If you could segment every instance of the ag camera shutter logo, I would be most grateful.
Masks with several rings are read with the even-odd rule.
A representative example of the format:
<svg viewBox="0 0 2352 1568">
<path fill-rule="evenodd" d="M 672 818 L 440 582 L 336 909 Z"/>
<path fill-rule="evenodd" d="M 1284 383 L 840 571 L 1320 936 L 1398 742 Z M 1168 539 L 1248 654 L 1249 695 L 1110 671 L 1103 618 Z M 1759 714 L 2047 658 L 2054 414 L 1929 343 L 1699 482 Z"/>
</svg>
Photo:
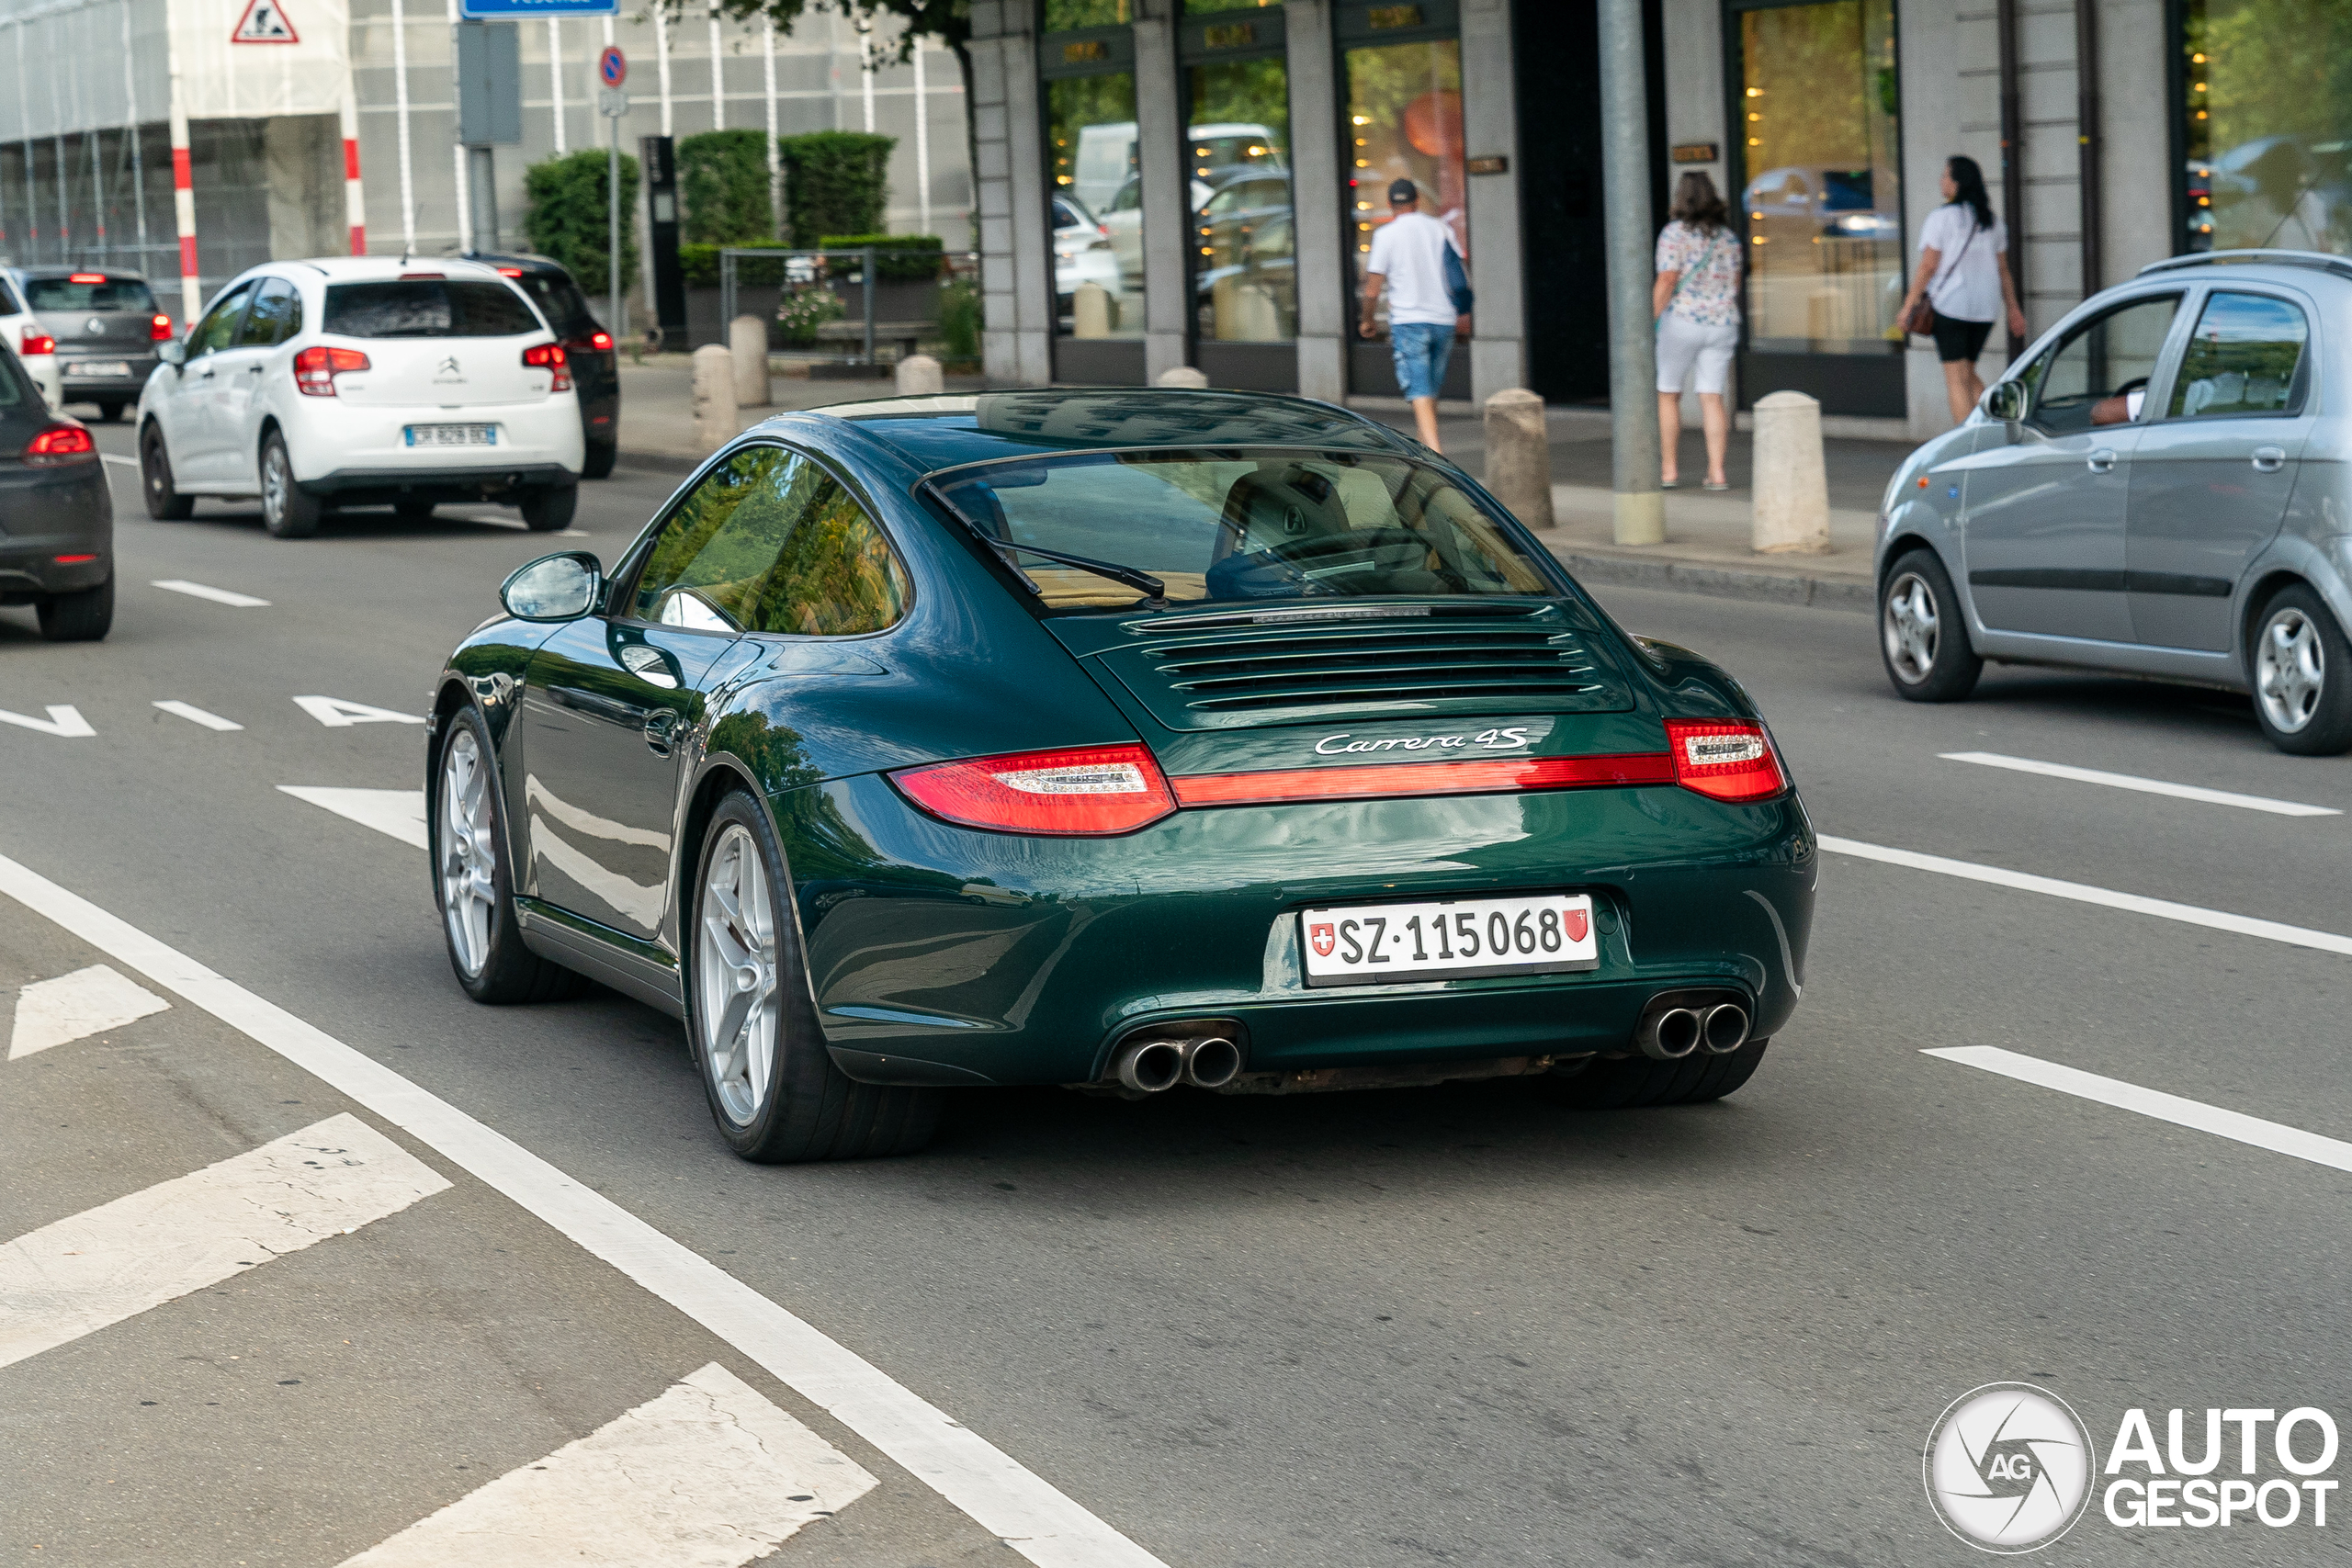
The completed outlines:
<svg viewBox="0 0 2352 1568">
<path fill-rule="evenodd" d="M 1985 1551 L 2007 1555 L 2031 1552 L 2063 1537 L 2080 1518 L 2089 1499 L 2097 1462 L 2087 1430 L 2071 1407 L 2054 1394 L 2031 1384 L 2004 1382 L 1984 1385 L 1959 1397 L 1937 1420 L 1926 1446 L 1922 1463 L 1926 1490 L 1939 1520 L 1961 1540 Z"/>
</svg>

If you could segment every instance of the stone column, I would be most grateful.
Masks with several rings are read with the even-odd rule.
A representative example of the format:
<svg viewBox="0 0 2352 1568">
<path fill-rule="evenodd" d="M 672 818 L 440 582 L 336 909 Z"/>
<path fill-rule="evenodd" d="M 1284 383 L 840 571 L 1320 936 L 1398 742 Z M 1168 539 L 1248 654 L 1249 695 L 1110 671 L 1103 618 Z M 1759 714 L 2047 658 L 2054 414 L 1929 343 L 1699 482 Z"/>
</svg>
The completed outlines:
<svg viewBox="0 0 2352 1568">
<path fill-rule="evenodd" d="M 1141 178 L 1143 267 L 1146 297 L 1145 374 L 1148 381 L 1188 363 L 1190 280 L 1185 254 L 1191 228 L 1190 175 L 1185 107 L 1181 98 L 1172 12 L 1179 0 L 1137 0 L 1133 26 L 1138 158 Z"/>
<path fill-rule="evenodd" d="M 1509 0 L 1463 0 L 1459 15 L 1464 101 L 1464 152 L 1473 167 L 1467 182 L 1471 283 L 1477 297 L 1470 346 L 1473 398 L 1482 403 L 1500 390 L 1523 387 L 1527 378 L 1513 41 Z M 1500 160 L 1500 168 L 1486 175 L 1475 172 L 1484 159 Z"/>
<path fill-rule="evenodd" d="M 978 164 L 974 173 L 982 265 L 984 369 L 991 384 L 1042 385 L 1051 381 L 1052 302 L 1040 103 L 1032 6 L 1023 0 L 974 0 L 972 14 L 973 107 Z"/>
<path fill-rule="evenodd" d="M 1347 395 L 1348 335 L 1354 317 L 1348 302 L 1349 276 L 1345 261 L 1351 240 L 1340 216 L 1346 166 L 1340 132 L 1341 86 L 1333 38 L 1330 0 L 1285 0 L 1285 22 L 1291 107 L 1291 156 L 1296 271 L 1298 382 L 1301 395 L 1338 402 Z"/>
</svg>

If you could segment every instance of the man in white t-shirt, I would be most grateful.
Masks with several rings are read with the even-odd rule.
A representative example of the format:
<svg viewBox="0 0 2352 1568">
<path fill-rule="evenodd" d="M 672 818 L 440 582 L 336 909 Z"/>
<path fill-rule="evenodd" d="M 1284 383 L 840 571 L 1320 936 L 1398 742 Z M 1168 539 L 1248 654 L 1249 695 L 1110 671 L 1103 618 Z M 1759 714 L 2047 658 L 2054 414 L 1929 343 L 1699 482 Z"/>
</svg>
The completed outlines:
<svg viewBox="0 0 2352 1568">
<path fill-rule="evenodd" d="M 1470 317 L 1455 312 L 1445 277 L 1445 253 L 1462 254 L 1448 225 L 1419 211 L 1419 191 L 1412 181 L 1399 178 L 1388 187 L 1393 217 L 1373 237 L 1365 277 L 1359 331 L 1366 339 L 1375 336 L 1375 312 L 1385 284 L 1393 355 L 1398 385 L 1413 409 L 1419 440 L 1432 450 L 1440 450 L 1436 407 L 1455 333 L 1468 331 Z"/>
</svg>

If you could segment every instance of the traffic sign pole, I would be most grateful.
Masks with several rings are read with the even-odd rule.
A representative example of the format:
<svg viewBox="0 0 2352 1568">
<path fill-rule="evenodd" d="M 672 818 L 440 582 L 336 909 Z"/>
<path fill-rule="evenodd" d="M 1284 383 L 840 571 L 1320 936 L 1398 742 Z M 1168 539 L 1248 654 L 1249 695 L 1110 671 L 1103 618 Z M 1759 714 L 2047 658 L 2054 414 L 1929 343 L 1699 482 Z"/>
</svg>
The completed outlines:
<svg viewBox="0 0 2352 1568">
<path fill-rule="evenodd" d="M 628 96 L 623 89 L 628 71 L 625 54 L 617 46 L 607 45 L 598 59 L 599 110 L 608 120 L 611 133 L 608 158 L 608 244 L 609 331 L 613 339 L 616 363 L 622 332 L 623 289 L 621 263 L 620 137 L 619 118 L 628 113 Z"/>
</svg>

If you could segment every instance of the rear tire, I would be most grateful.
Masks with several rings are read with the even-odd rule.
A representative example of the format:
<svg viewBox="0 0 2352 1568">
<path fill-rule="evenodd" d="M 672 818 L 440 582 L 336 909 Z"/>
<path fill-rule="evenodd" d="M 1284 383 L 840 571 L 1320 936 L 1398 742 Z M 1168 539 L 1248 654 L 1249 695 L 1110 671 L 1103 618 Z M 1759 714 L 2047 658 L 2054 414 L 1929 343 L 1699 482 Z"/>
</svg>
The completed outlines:
<svg viewBox="0 0 2352 1568">
<path fill-rule="evenodd" d="M 432 844 L 435 893 L 452 967 L 462 988 L 476 1001 L 492 1005 L 554 1000 L 576 992 L 583 983 L 579 976 L 534 953 L 522 942 L 513 898 L 503 801 L 489 733 L 479 715 L 468 707 L 451 716 L 447 736 L 433 755 L 427 787 L 428 842 Z"/>
<path fill-rule="evenodd" d="M 143 498 L 150 515 L 155 520 L 184 521 L 192 516 L 196 498 L 176 491 L 166 445 L 159 428 L 151 423 L 142 435 L 141 446 Z"/>
<path fill-rule="evenodd" d="M 576 485 L 567 485 L 560 488 L 539 491 L 527 496 L 520 503 L 521 513 L 529 530 L 535 532 L 555 532 L 570 526 L 575 513 L 578 495 Z"/>
<path fill-rule="evenodd" d="M 112 579 L 97 587 L 79 592 L 49 595 L 38 604 L 37 615 L 41 636 L 51 642 L 101 641 L 110 630 L 115 594 Z"/>
<path fill-rule="evenodd" d="M 304 492 L 297 483 L 282 433 L 272 431 L 264 443 L 261 465 L 262 496 L 265 527 L 269 534 L 278 538 L 306 538 L 314 536 L 326 507 L 317 499 Z"/>
<path fill-rule="evenodd" d="M 1536 1080 L 1537 1092 L 1554 1102 L 1576 1110 L 1602 1111 L 1702 1103 L 1721 1099 L 1743 1086 L 1758 1068 L 1770 1040 L 1751 1040 L 1731 1054 L 1720 1055 L 1699 1052 L 1675 1061 L 1658 1061 L 1639 1054 L 1622 1058 L 1589 1057 L 1581 1067 L 1556 1068 Z"/>
<path fill-rule="evenodd" d="M 608 478 L 616 467 L 617 456 L 617 443 L 593 442 L 586 445 L 582 477 L 587 479 L 603 479 Z"/>
<path fill-rule="evenodd" d="M 2352 748 L 2352 648 L 2332 613 L 2312 589 L 2298 583 L 2275 592 L 2256 618 L 2248 659 L 2256 715 L 2267 739 L 2280 750 L 2300 755 L 2337 755 Z"/>
<path fill-rule="evenodd" d="M 714 811 L 698 859 L 684 935 L 686 1022 L 691 1047 L 720 1134 L 741 1158 L 761 1164 L 872 1157 L 913 1152 L 930 1142 L 944 1103 L 939 1089 L 859 1083 L 841 1073 L 824 1046 L 801 951 L 787 874 L 764 807 L 746 793 L 728 795 Z"/>
<path fill-rule="evenodd" d="M 1964 700 L 1981 677 L 1984 660 L 1973 650 L 1954 585 L 1939 558 L 1929 549 L 1909 550 L 1887 569 L 1879 601 L 1880 648 L 1888 677 L 1897 694 L 1913 702 L 1939 703 Z"/>
</svg>

